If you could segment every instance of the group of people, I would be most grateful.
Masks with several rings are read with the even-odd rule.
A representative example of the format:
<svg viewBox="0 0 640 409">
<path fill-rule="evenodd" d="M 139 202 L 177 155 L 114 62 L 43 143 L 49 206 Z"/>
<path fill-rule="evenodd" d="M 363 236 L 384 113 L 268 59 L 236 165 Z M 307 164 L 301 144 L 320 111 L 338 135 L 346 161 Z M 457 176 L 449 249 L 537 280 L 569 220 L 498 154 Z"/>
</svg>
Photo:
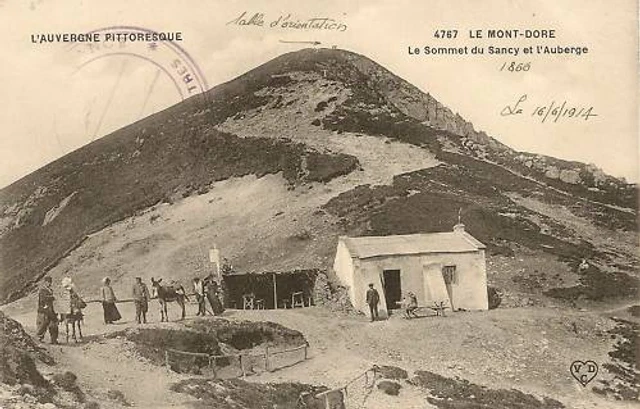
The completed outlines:
<svg viewBox="0 0 640 409">
<path fill-rule="evenodd" d="M 207 311 L 206 308 L 206 300 L 210 304 L 213 315 L 220 315 L 224 310 L 223 304 L 221 300 L 221 288 L 213 275 L 209 275 L 203 280 L 197 277 L 193 279 L 194 290 L 198 306 L 198 310 L 195 316 L 205 316 Z M 135 307 L 137 323 L 147 323 L 147 315 L 150 295 L 147 285 L 142 281 L 141 277 L 136 277 L 132 290 L 132 296 Z M 116 306 L 117 299 L 111 286 L 109 278 L 104 278 L 101 290 L 105 324 L 110 324 L 122 318 Z"/>
<path fill-rule="evenodd" d="M 220 286 L 213 275 L 210 275 L 205 278 L 201 280 L 201 279 L 197 277 L 193 279 L 194 292 L 198 305 L 198 311 L 195 316 L 205 316 L 207 311 L 206 308 L 206 301 L 208 301 L 213 315 L 220 315 L 224 310 L 223 302 L 221 300 L 222 296 L 221 291 L 222 290 Z"/>
<path fill-rule="evenodd" d="M 379 318 L 378 309 L 378 305 L 380 300 L 380 296 L 373 283 L 369 283 L 369 287 L 366 293 L 366 302 L 369 306 L 371 319 L 372 322 Z M 409 291 L 404 294 L 403 300 L 399 302 L 404 311 L 404 317 L 408 319 L 413 317 L 417 317 L 416 311 L 418 308 L 418 303 L 416 295 L 413 292 Z"/>
<path fill-rule="evenodd" d="M 52 277 L 46 276 L 40 289 L 38 295 L 38 300 L 36 324 L 36 332 L 38 339 L 42 342 L 48 330 L 52 344 L 57 344 L 58 334 L 58 315 L 55 310 L 54 305 L 55 298 L 52 286 Z M 86 303 L 79 295 L 73 282 L 68 276 L 62 279 L 62 285 L 65 297 L 64 304 L 66 307 L 64 312 L 62 313 L 65 317 L 77 320 L 82 320 L 83 315 L 82 310 L 86 307 Z"/>
<path fill-rule="evenodd" d="M 37 337 L 42 342 L 48 330 L 52 344 L 57 344 L 58 334 L 58 315 L 55 310 L 54 303 L 56 299 L 52 285 L 53 279 L 49 276 L 45 276 L 38 293 L 36 328 Z M 224 310 L 223 304 L 221 300 L 221 288 L 212 274 L 203 279 L 197 278 L 193 279 L 195 295 L 198 303 L 197 317 L 206 315 L 206 301 L 208 301 L 213 315 L 220 315 Z M 64 316 L 82 320 L 83 315 L 82 310 L 86 307 L 86 303 L 79 294 L 70 277 L 66 277 L 61 281 L 65 297 L 63 311 Z M 111 285 L 110 277 L 105 277 L 102 281 L 100 292 L 105 324 L 112 324 L 119 321 L 122 317 L 116 305 L 118 299 Z M 151 297 L 147 285 L 143 282 L 141 277 L 135 277 L 135 281 L 132 287 L 132 296 L 135 307 L 135 319 L 138 324 L 147 323 L 147 316 L 149 301 Z"/>
<path fill-rule="evenodd" d="M 104 322 L 106 324 L 112 324 L 122 318 L 116 304 L 118 300 L 112 287 L 110 278 L 106 277 L 102 280 L 101 294 Z M 135 307 L 136 315 L 136 323 L 147 323 L 148 304 L 151 297 L 147 286 L 143 282 L 141 277 L 135 277 L 135 281 L 132 288 L 132 296 Z"/>
</svg>

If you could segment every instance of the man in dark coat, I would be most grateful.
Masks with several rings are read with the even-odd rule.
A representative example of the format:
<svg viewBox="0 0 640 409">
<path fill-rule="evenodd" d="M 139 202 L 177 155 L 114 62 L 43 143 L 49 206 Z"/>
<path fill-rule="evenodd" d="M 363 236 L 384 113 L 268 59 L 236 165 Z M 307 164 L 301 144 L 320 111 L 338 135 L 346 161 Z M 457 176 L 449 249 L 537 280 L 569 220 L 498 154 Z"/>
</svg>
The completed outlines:
<svg viewBox="0 0 640 409">
<path fill-rule="evenodd" d="M 43 343 L 45 334 L 48 329 L 52 345 L 53 344 L 57 344 L 58 332 L 58 322 L 56 314 L 54 310 L 54 302 L 55 298 L 51 287 L 52 283 L 52 277 L 46 276 L 43 280 L 43 284 L 39 291 L 38 296 L 37 319 L 37 337 Z"/>
<path fill-rule="evenodd" d="M 372 322 L 378 318 L 378 304 L 380 299 L 378 291 L 374 288 L 374 284 L 369 284 L 369 288 L 366 293 L 366 303 L 369 305 L 371 317 Z"/>
<path fill-rule="evenodd" d="M 141 277 L 136 277 L 135 282 L 132 289 L 132 293 L 135 306 L 136 314 L 136 321 L 138 324 L 143 323 L 147 323 L 146 314 L 148 310 L 148 304 L 150 297 L 149 293 L 148 288 L 142 281 Z"/>
</svg>

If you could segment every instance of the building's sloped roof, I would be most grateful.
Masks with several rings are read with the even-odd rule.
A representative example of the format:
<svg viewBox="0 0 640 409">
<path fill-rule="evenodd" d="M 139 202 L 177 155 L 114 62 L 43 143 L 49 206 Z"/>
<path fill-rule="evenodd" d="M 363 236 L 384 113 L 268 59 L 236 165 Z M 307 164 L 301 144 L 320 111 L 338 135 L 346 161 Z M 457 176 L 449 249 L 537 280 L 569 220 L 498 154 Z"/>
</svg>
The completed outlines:
<svg viewBox="0 0 640 409">
<path fill-rule="evenodd" d="M 466 232 L 461 231 L 457 232 L 450 232 L 404 235 L 380 236 L 350 237 L 341 237 L 340 240 L 344 242 L 352 257 L 365 258 L 380 256 L 425 254 L 432 253 L 452 253 L 473 252 L 486 248 L 483 244 Z"/>
</svg>

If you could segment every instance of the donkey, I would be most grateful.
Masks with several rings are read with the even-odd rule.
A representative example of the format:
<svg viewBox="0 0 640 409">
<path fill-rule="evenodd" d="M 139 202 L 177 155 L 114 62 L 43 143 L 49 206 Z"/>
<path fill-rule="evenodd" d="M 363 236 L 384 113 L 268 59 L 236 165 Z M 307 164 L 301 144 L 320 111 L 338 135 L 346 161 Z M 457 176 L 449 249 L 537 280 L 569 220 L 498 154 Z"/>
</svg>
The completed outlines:
<svg viewBox="0 0 640 409">
<path fill-rule="evenodd" d="M 167 303 L 175 301 L 181 307 L 181 320 L 185 318 L 185 303 L 188 299 L 184 287 L 180 285 L 175 287 L 173 286 L 165 286 L 161 284 L 162 278 L 155 280 L 152 276 L 151 280 L 152 286 L 153 297 L 157 297 L 160 304 L 161 321 L 168 321 Z"/>
<path fill-rule="evenodd" d="M 81 328 L 81 324 L 83 321 L 83 312 L 79 311 L 73 314 L 69 313 L 59 313 L 59 323 L 65 323 L 66 342 L 69 343 L 69 327 L 71 324 L 72 332 L 72 337 L 77 344 L 78 340 L 76 336 L 76 326 L 77 328 L 80 341 L 83 339 Z"/>
</svg>

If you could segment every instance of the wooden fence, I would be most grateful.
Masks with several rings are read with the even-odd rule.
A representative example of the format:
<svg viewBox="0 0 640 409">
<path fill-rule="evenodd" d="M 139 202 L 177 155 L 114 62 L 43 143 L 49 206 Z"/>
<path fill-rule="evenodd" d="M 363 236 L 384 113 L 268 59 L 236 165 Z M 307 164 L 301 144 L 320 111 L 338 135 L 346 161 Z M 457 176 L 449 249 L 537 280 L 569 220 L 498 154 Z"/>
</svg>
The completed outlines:
<svg viewBox="0 0 640 409">
<path fill-rule="evenodd" d="M 294 348 L 278 350 L 268 347 L 262 352 L 257 352 L 222 355 L 214 355 L 203 353 L 196 353 L 169 349 L 165 350 L 165 366 L 170 370 L 181 373 L 189 373 L 209 376 L 222 379 L 247 376 L 263 372 L 268 372 L 294 365 L 308 359 L 308 345 L 305 344 Z"/>
</svg>

